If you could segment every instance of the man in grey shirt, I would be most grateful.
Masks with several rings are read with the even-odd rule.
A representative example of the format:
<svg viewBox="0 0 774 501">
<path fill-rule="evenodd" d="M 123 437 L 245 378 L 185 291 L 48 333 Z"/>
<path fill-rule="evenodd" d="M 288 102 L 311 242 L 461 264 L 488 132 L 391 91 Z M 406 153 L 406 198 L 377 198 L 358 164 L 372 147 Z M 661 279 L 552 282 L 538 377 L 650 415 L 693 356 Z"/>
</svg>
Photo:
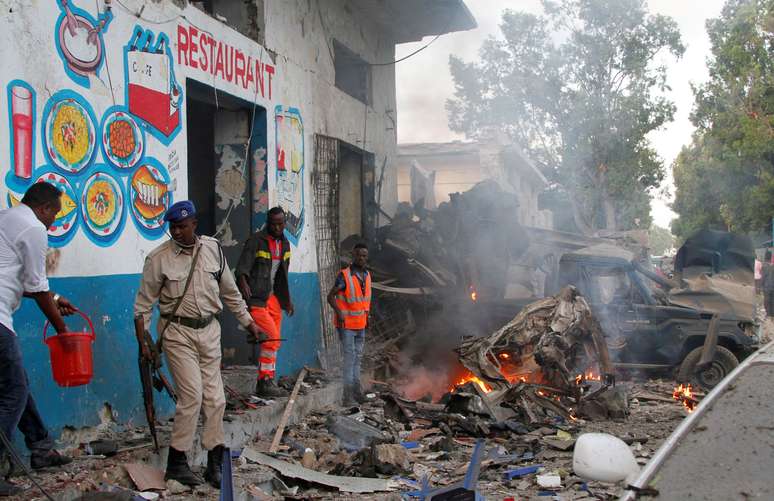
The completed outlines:
<svg viewBox="0 0 774 501">
<path fill-rule="evenodd" d="M 37 183 L 28 189 L 19 205 L 11 209 L 0 211 L 0 430 L 9 440 L 17 427 L 24 434 L 26 444 L 31 452 L 31 465 L 33 469 L 68 464 L 72 459 L 59 455 L 53 448 L 53 442 L 42 420 L 30 391 L 27 375 L 23 365 L 19 342 L 13 327 L 12 315 L 19 308 L 22 296 L 33 298 L 58 333 L 67 332 L 62 316 L 74 313 L 75 309 L 65 298 L 50 292 L 46 272 L 47 230 L 53 223 L 57 214 L 61 209 L 61 192 L 49 183 Z M 18 487 L 0 478 L 0 496 L 10 496 L 22 492 Z M 0 445 L 0 454 L 7 454 L 5 448 Z"/>
</svg>

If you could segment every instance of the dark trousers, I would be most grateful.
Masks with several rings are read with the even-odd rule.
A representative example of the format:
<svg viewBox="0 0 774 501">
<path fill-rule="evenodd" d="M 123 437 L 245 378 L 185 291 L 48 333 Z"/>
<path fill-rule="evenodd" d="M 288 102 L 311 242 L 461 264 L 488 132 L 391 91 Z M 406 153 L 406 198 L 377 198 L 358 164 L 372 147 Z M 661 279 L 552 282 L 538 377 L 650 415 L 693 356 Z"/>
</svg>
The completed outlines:
<svg viewBox="0 0 774 501">
<path fill-rule="evenodd" d="M 45 453 L 53 448 L 53 443 L 38 411 L 34 400 L 30 392 L 28 378 L 22 363 L 22 357 L 18 337 L 11 331 L 0 323 L 0 430 L 11 440 L 13 432 L 17 427 L 23 433 L 27 447 L 34 454 Z M 4 453 L 4 448 L 0 442 L 0 453 Z"/>
</svg>

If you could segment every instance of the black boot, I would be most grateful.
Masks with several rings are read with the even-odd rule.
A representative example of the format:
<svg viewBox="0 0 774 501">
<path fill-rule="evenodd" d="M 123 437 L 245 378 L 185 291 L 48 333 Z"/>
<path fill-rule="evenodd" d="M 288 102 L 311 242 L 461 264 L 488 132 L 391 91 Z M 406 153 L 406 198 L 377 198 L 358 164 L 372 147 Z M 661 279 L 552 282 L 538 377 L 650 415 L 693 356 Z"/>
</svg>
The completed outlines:
<svg viewBox="0 0 774 501">
<path fill-rule="evenodd" d="M 284 389 L 277 386 L 271 378 L 259 378 L 257 381 L 255 391 L 255 395 L 260 398 L 269 399 L 285 397 L 289 396 L 289 393 Z"/>
<path fill-rule="evenodd" d="M 365 396 L 362 391 L 360 382 L 359 380 L 354 383 L 352 387 L 352 397 L 357 403 L 361 404 L 365 402 L 366 400 Z"/>
<path fill-rule="evenodd" d="M 220 489 L 221 485 L 222 471 L 222 463 L 224 451 L 224 445 L 219 445 L 207 452 L 207 465 L 204 476 L 205 480 L 216 489 Z"/>
<path fill-rule="evenodd" d="M 36 470 L 49 467 L 63 466 L 72 462 L 72 458 L 60 454 L 54 449 L 44 452 L 33 451 L 31 455 L 30 462 L 32 469 Z"/>
<path fill-rule="evenodd" d="M 179 451 L 171 447 L 169 449 L 168 461 L 165 476 L 165 480 L 175 480 L 184 485 L 192 487 L 202 484 L 203 480 L 191 470 L 187 462 L 185 452 Z"/>
<path fill-rule="evenodd" d="M 343 390 L 343 394 L 342 405 L 345 407 L 350 407 L 356 405 L 356 401 L 353 397 L 353 387 L 350 385 L 344 383 Z"/>
<path fill-rule="evenodd" d="M 22 489 L 13 484 L 7 482 L 3 479 L 0 479 L 0 497 L 6 497 L 18 495 L 22 492 Z"/>
</svg>

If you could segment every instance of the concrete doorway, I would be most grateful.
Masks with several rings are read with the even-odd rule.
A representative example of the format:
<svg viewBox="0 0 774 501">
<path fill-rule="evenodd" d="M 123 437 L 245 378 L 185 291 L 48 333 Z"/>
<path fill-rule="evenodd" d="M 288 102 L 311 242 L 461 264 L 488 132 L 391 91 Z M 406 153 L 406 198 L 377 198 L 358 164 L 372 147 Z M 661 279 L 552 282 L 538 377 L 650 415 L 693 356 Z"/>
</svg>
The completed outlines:
<svg viewBox="0 0 774 501">
<path fill-rule="evenodd" d="M 214 236 L 219 239 L 230 268 L 234 270 L 244 242 L 265 218 L 267 201 L 266 164 L 266 110 L 234 96 L 218 91 L 217 99 L 213 88 L 188 79 L 186 101 L 188 141 L 188 194 L 197 207 L 200 234 Z M 230 311 L 225 310 L 221 316 L 223 359 L 224 364 L 255 364 L 255 358 L 250 350 L 245 350 L 245 334 Z"/>
</svg>

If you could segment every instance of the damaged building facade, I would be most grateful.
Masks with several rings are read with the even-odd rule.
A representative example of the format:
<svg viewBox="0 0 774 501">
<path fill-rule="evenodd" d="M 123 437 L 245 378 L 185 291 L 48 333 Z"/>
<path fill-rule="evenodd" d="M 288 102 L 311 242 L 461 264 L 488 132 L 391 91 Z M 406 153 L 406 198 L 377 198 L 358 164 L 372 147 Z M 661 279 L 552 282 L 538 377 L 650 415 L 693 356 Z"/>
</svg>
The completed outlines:
<svg viewBox="0 0 774 501">
<path fill-rule="evenodd" d="M 396 143 L 395 44 L 445 32 L 469 29 L 475 25 L 462 0 L 381 3 L 373 0 L 210 1 L 197 3 L 135 0 L 109 1 L 58 0 L 50 3 L 7 2 L 0 26 L 2 61 L 0 112 L 0 148 L 3 206 L 15 206 L 32 182 L 53 182 L 63 193 L 63 208 L 49 232 L 50 253 L 48 261 L 52 290 L 67 297 L 95 321 L 94 380 L 86 387 L 62 389 L 52 380 L 48 351 L 41 338 L 44 318 L 31 304 L 25 304 L 15 317 L 32 386 L 42 412 L 54 431 L 66 424 L 94 425 L 100 405 L 109 401 L 121 422 L 140 415 L 141 402 L 131 310 L 145 256 L 168 236 L 161 216 L 173 202 L 190 198 L 198 205 L 200 233 L 218 236 L 232 267 L 247 236 L 264 223 L 267 209 L 278 204 L 288 212 L 287 235 L 293 245 L 290 284 L 296 308 L 295 316 L 285 319 L 278 370 L 282 375 L 317 362 L 319 352 L 335 339 L 322 314 L 321 293 L 327 292 L 339 264 L 339 238 L 355 233 L 367 236 L 378 223 L 377 203 L 388 216 L 396 208 L 397 179 L 393 165 Z M 224 364 L 249 364 L 253 359 L 233 318 L 223 313 Z M 80 331 L 81 324 L 74 318 L 67 325 Z"/>
<path fill-rule="evenodd" d="M 425 207 L 429 209 L 449 200 L 451 194 L 465 192 L 478 183 L 489 179 L 497 181 L 503 190 L 516 194 L 518 201 L 517 220 L 522 226 L 546 229 L 554 228 L 552 212 L 543 208 L 539 202 L 540 195 L 548 186 L 548 181 L 540 171 L 518 148 L 493 134 L 476 142 L 464 142 L 400 144 L 398 148 L 397 165 L 398 201 L 412 203 L 412 192 L 416 198 L 418 185 L 426 185 L 431 188 L 425 201 Z"/>
</svg>

